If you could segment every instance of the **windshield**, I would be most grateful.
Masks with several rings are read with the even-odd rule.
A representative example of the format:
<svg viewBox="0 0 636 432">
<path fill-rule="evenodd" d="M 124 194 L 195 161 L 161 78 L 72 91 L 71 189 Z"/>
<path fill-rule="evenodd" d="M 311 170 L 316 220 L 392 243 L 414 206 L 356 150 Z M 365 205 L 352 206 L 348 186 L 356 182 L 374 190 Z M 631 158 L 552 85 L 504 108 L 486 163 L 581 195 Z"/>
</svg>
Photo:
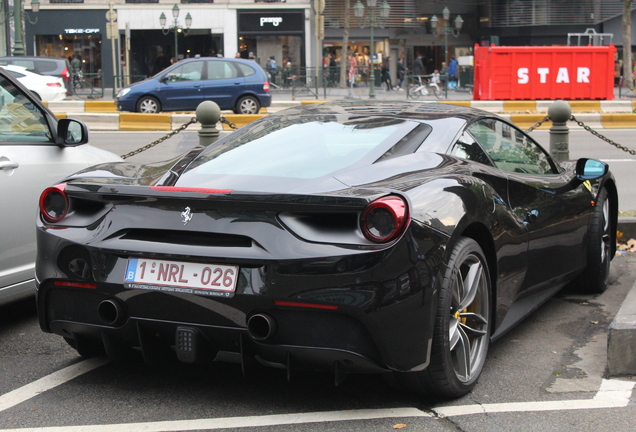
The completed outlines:
<svg viewBox="0 0 636 432">
<path fill-rule="evenodd" d="M 430 131 L 430 126 L 413 121 L 393 118 L 350 116 L 313 116 L 278 119 L 255 126 L 245 132 L 232 135 L 204 153 L 188 168 L 185 175 L 213 176 L 218 175 L 239 175 L 279 177 L 294 179 L 308 179 L 331 175 L 339 171 L 413 152 L 419 147 Z"/>
</svg>

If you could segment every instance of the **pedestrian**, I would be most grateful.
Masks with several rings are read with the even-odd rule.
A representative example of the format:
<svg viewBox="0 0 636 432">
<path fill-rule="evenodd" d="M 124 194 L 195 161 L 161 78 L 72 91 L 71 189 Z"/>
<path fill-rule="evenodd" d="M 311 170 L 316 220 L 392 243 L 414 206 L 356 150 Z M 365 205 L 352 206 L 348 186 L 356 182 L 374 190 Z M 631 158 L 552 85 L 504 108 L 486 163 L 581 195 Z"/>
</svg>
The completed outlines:
<svg viewBox="0 0 636 432">
<path fill-rule="evenodd" d="M 277 64 L 276 63 L 275 58 L 274 56 L 270 56 L 267 65 L 267 71 L 269 72 L 270 76 L 270 82 L 275 85 L 276 83 L 276 76 L 278 72 Z"/>
<path fill-rule="evenodd" d="M 406 69 L 404 61 L 404 56 L 400 55 L 397 65 L 397 68 L 398 90 L 403 90 L 403 88 L 402 88 L 405 75 L 406 75 Z"/>
<path fill-rule="evenodd" d="M 240 52 L 236 52 L 235 57 L 236 58 L 241 58 L 241 56 Z"/>
<path fill-rule="evenodd" d="M 329 78 L 330 86 L 336 87 L 337 65 L 337 64 L 334 53 L 330 53 L 329 56 Z"/>
<path fill-rule="evenodd" d="M 457 72 L 458 64 L 457 60 L 453 57 L 451 57 L 451 62 L 450 60 L 448 68 L 449 80 L 449 87 L 453 89 L 457 88 L 457 81 L 458 83 Z"/>
<path fill-rule="evenodd" d="M 355 78 L 357 74 L 357 57 L 355 53 L 352 53 L 349 59 L 349 69 L 348 73 L 349 83 L 350 87 L 354 87 L 355 83 Z"/>
<path fill-rule="evenodd" d="M 442 83 L 445 89 L 446 87 L 447 89 L 448 69 L 446 62 L 442 62 L 441 64 L 440 75 Z"/>
<path fill-rule="evenodd" d="M 390 58 L 388 56 L 382 61 L 381 68 L 381 77 L 382 83 L 386 83 L 388 91 L 392 90 L 391 80 L 389 70 L 389 62 Z"/>
<path fill-rule="evenodd" d="M 424 73 L 424 67 L 422 59 L 422 54 L 418 53 L 414 61 L 413 66 L 413 74 L 418 84 L 421 85 L 422 83 L 421 77 Z"/>
</svg>

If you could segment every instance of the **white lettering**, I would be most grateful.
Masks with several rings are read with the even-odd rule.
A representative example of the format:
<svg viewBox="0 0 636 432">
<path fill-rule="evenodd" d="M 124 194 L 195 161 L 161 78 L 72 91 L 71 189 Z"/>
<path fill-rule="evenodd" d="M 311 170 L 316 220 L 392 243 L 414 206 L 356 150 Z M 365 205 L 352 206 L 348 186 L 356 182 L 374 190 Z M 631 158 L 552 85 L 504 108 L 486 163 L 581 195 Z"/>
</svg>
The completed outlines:
<svg viewBox="0 0 636 432">
<path fill-rule="evenodd" d="M 87 29 L 64 29 L 65 33 L 68 34 L 96 34 L 100 32 L 100 30 L 96 28 L 91 28 Z"/>
<path fill-rule="evenodd" d="M 260 26 L 263 27 L 265 23 L 269 23 L 273 24 L 273 26 L 277 27 L 278 25 L 282 23 L 283 19 L 282 17 L 261 17 L 260 20 Z"/>
<path fill-rule="evenodd" d="M 549 73 L 549 68 L 539 68 L 538 67 L 537 72 L 540 76 L 540 83 L 546 83 L 547 81 L 547 76 Z"/>
<path fill-rule="evenodd" d="M 517 73 L 518 77 L 518 83 L 521 84 L 527 84 L 529 81 L 529 75 L 528 77 L 529 69 L 527 68 L 519 68 Z"/>
<path fill-rule="evenodd" d="M 580 67 L 578 68 L 577 69 L 577 82 L 580 83 L 589 83 L 590 69 L 586 67 Z"/>
<path fill-rule="evenodd" d="M 560 67 L 558 71 L 556 81 L 556 83 L 568 83 L 570 82 L 569 78 L 569 74 L 567 68 L 563 67 Z"/>
</svg>

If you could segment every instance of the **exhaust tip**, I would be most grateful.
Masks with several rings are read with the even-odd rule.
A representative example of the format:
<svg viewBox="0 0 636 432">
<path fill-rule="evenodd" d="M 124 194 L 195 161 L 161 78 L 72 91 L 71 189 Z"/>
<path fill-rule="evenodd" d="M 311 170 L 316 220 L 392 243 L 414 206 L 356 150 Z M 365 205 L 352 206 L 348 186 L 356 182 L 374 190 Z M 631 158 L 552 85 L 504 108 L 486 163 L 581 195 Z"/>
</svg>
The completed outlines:
<svg viewBox="0 0 636 432">
<path fill-rule="evenodd" d="M 103 300 L 98 306 L 97 312 L 100 320 L 105 324 L 111 326 L 117 326 L 124 322 L 126 318 L 124 311 L 122 307 L 118 302 L 111 300 Z"/>
<path fill-rule="evenodd" d="M 256 340 L 261 341 L 271 338 L 275 334 L 277 330 L 277 326 L 276 322 L 272 316 L 265 314 L 255 314 L 248 319 L 247 327 L 248 333 L 252 338 Z"/>
</svg>

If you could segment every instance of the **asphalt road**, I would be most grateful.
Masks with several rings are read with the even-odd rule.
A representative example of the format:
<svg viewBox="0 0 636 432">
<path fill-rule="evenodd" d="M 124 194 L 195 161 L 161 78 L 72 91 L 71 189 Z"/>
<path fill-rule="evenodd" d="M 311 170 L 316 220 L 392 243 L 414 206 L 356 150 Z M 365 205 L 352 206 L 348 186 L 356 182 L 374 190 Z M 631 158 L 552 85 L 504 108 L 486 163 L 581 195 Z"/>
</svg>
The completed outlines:
<svg viewBox="0 0 636 432">
<path fill-rule="evenodd" d="M 636 184 L 636 157 L 617 148 L 581 129 L 571 130 L 570 145 L 570 158 L 574 159 L 585 157 L 600 159 L 608 162 L 612 171 L 616 177 L 619 191 L 619 208 L 624 211 L 636 210 L 636 188 L 626 186 Z M 119 155 L 124 154 L 141 147 L 165 135 L 161 132 L 92 132 L 90 141 L 92 145 L 111 151 Z M 170 159 L 190 149 L 198 143 L 198 136 L 196 132 L 190 132 L 186 131 L 171 138 L 151 149 L 130 158 L 130 160 L 144 163 Z M 636 150 L 636 142 L 633 129 L 601 129 L 599 132 L 622 146 Z M 532 132 L 531 136 L 547 149 L 549 148 L 549 133 L 545 129 Z"/>
<path fill-rule="evenodd" d="M 472 394 L 455 401 L 436 401 L 391 390 L 379 375 L 349 376 L 340 387 L 335 387 L 331 376 L 314 373 L 296 373 L 289 384 L 282 370 L 262 369 L 249 378 L 244 378 L 238 365 L 210 364 L 194 366 L 168 361 L 152 368 L 139 362 L 111 363 L 104 359 L 83 360 L 59 337 L 39 331 L 32 301 L 0 308 L 0 431 L 93 432 L 216 430 L 255 432 L 276 431 L 344 431 L 369 432 L 394 430 L 395 425 L 405 425 L 405 431 L 543 431 L 611 432 L 632 430 L 636 411 L 635 379 L 604 379 L 607 328 L 625 295 L 636 279 L 636 254 L 621 254 L 612 262 L 611 287 L 601 296 L 559 294 L 491 347 L 482 376 Z"/>
</svg>

